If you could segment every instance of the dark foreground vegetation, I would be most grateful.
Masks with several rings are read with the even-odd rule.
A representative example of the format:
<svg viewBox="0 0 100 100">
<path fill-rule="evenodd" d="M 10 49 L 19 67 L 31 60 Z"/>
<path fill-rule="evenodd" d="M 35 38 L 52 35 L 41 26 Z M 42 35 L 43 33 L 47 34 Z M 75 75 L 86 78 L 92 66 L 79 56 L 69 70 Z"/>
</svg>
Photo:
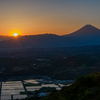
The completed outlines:
<svg viewBox="0 0 100 100">
<path fill-rule="evenodd" d="M 51 93 L 48 97 L 44 98 L 44 100 L 100 100 L 100 73 L 96 73 L 94 74 L 90 74 L 86 76 L 82 76 L 77 79 L 76 82 L 71 85 L 72 86 L 67 87 L 63 87 L 61 91 L 55 91 Z"/>
<path fill-rule="evenodd" d="M 63 87 L 60 91 L 55 90 L 49 95 L 47 97 L 37 98 L 23 99 L 26 100 L 100 100 L 100 73 L 93 73 L 95 74 L 90 74 L 86 76 L 82 76 L 77 79 L 76 82 L 71 85 L 67 87 Z"/>
</svg>

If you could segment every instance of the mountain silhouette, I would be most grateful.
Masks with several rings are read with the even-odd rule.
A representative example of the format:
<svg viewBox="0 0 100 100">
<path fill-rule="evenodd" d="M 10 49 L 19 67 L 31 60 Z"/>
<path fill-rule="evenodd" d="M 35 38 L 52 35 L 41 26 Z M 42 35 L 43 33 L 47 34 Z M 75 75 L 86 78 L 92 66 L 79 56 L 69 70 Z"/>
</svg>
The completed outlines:
<svg viewBox="0 0 100 100">
<path fill-rule="evenodd" d="M 70 34 L 66 35 L 63 36 L 70 36 L 75 38 L 77 37 L 80 38 L 78 37 L 83 38 L 96 37 L 98 37 L 99 36 L 100 38 L 100 29 L 97 28 L 91 25 L 85 25 L 85 26 L 78 30 Z"/>
<path fill-rule="evenodd" d="M 81 42 L 80 43 L 80 45 L 84 46 L 83 45 L 85 46 L 86 45 L 100 45 L 100 29 L 97 28 L 91 25 L 85 25 L 85 26 L 78 30 L 72 33 L 67 35 L 62 35 L 66 37 L 68 36 L 72 38 L 77 39 L 77 41 Z"/>
<path fill-rule="evenodd" d="M 2 41 L 0 41 L 0 48 L 17 48 L 15 49 L 24 48 L 35 48 L 50 47 L 71 47 L 80 46 L 95 45 L 100 45 L 100 30 L 97 28 L 91 25 L 85 25 L 85 26 L 78 30 L 70 34 L 66 35 L 60 36 L 53 34 L 46 34 L 38 35 L 24 36 L 20 36 L 16 38 L 12 38 L 8 40 Z"/>
<path fill-rule="evenodd" d="M 70 37 L 59 36 L 54 34 L 41 34 L 43 35 L 38 35 L 26 36 L 22 36 L 12 39 L 5 41 L 0 42 L 0 48 L 24 48 L 22 47 L 27 48 L 33 48 L 36 47 L 34 48 L 39 47 L 64 47 L 69 46 L 67 47 L 73 46 L 78 44 L 78 42 L 74 39 Z"/>
</svg>

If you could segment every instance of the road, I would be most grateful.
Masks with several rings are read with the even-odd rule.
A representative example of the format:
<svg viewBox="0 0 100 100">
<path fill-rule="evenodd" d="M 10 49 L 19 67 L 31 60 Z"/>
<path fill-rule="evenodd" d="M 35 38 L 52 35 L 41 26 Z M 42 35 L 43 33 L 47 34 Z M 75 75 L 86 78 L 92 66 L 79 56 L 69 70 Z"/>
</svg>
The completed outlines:
<svg viewBox="0 0 100 100">
<path fill-rule="evenodd" d="M 60 87 L 58 88 L 63 88 L 58 84 L 56 84 Z"/>
<path fill-rule="evenodd" d="M 21 81 L 24 88 L 26 94 L 28 98 L 29 97 L 27 91 L 26 87 L 25 86 L 23 81 Z"/>
</svg>

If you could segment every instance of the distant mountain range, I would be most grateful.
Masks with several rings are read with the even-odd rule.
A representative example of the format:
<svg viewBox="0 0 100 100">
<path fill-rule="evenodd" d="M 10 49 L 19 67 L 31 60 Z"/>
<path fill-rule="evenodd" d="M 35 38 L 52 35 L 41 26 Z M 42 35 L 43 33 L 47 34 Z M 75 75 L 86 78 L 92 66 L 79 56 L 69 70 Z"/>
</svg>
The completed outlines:
<svg viewBox="0 0 100 100">
<path fill-rule="evenodd" d="M 53 34 L 46 34 L 40 35 L 24 36 L 20 36 L 16 38 L 9 38 L 9 40 L 0 41 L 0 48 L 30 48 L 45 47 L 71 47 L 80 46 L 95 45 L 100 45 L 100 30 L 97 28 L 91 25 L 85 25 L 85 26 L 75 32 L 72 33 L 67 35 L 60 36 Z"/>
<path fill-rule="evenodd" d="M 74 39 L 70 37 L 59 36 L 54 34 L 44 34 L 42 35 L 25 36 L 20 36 L 16 38 L 13 38 L 9 40 L 0 42 L 0 47 L 3 48 L 9 48 L 7 47 L 12 48 L 14 47 L 15 48 L 21 47 L 20 48 L 22 47 L 27 48 L 32 48 L 36 47 L 34 48 L 39 47 L 62 47 L 66 46 L 64 47 L 69 46 L 67 47 L 73 46 L 78 44 L 77 40 Z"/>
</svg>

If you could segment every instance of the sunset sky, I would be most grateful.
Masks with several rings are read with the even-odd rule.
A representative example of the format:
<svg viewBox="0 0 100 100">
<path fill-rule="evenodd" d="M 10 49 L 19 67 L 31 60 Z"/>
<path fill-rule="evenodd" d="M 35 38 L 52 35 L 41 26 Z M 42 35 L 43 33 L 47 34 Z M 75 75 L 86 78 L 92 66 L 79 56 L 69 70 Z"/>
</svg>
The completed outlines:
<svg viewBox="0 0 100 100">
<path fill-rule="evenodd" d="M 33 35 L 40 34 L 51 33 L 60 35 L 67 34 L 71 33 L 77 30 L 87 24 L 90 24 L 98 28 L 100 28 L 100 0 L 0 0 L 0 35 L 12 35 L 13 33 L 17 33 L 21 35 Z"/>
</svg>

